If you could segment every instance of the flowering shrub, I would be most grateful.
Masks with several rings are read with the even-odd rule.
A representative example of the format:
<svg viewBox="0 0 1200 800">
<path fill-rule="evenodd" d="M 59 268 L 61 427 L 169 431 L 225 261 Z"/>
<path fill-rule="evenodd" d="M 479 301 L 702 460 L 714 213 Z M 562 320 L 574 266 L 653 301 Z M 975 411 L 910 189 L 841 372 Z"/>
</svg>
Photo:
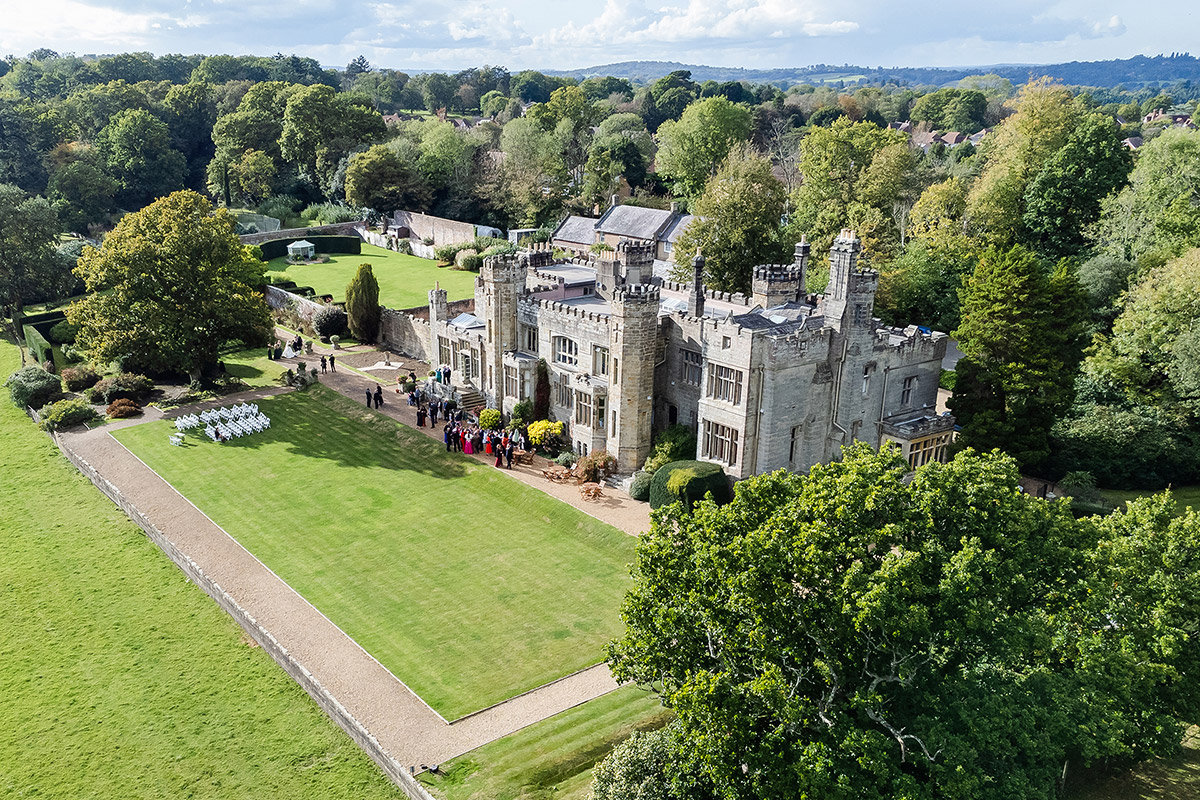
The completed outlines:
<svg viewBox="0 0 1200 800">
<path fill-rule="evenodd" d="M 500 411 L 496 409 L 483 409 L 479 415 L 479 424 L 482 429 L 493 430 L 500 428 L 502 420 L 502 416 Z"/>
<path fill-rule="evenodd" d="M 564 427 L 562 422 L 551 422 L 547 420 L 539 420 L 529 424 L 529 437 L 531 442 L 536 445 L 544 445 L 548 443 L 556 437 L 563 435 Z"/>
</svg>

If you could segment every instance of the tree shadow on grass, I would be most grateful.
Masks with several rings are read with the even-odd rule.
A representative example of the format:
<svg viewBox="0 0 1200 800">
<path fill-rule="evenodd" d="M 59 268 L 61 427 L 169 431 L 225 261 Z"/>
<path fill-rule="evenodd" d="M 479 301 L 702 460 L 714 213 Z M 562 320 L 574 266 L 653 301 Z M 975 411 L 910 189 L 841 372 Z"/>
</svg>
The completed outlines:
<svg viewBox="0 0 1200 800">
<path fill-rule="evenodd" d="M 416 472 L 435 478 L 453 479 L 465 477 L 475 464 L 446 454 L 437 442 L 385 416 L 358 405 L 332 390 L 317 386 L 307 390 L 258 400 L 260 410 L 271 419 L 271 427 L 265 431 L 231 439 L 216 446 L 254 450 L 276 442 L 284 444 L 290 454 L 309 458 L 326 459 L 348 468 L 383 468 Z M 208 437 L 202 428 L 190 432 L 186 440 L 208 443 Z"/>
</svg>

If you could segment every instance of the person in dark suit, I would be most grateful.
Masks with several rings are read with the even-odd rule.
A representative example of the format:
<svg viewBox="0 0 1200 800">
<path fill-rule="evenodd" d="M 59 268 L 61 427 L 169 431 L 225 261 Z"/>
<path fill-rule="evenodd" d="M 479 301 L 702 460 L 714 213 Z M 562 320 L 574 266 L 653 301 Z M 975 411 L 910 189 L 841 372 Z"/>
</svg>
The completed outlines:
<svg viewBox="0 0 1200 800">
<path fill-rule="evenodd" d="M 380 409 L 383 404 L 383 394 L 381 385 L 377 384 L 373 396 L 376 409 Z"/>
<path fill-rule="evenodd" d="M 444 439 L 447 452 L 451 452 L 452 446 L 452 425 L 450 422 L 446 422 L 443 429 Z"/>
<path fill-rule="evenodd" d="M 368 408 L 372 407 L 373 399 L 372 389 L 368 388 L 365 390 L 366 394 L 366 404 Z"/>
</svg>

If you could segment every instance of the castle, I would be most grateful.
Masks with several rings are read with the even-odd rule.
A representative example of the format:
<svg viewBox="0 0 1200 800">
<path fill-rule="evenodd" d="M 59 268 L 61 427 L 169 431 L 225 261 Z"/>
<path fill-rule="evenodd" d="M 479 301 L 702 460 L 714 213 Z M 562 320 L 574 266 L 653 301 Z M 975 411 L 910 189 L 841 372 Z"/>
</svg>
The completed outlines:
<svg viewBox="0 0 1200 800">
<path fill-rule="evenodd" d="M 510 413 L 517 402 L 534 399 L 539 358 L 548 363 L 551 417 L 565 422 L 572 447 L 581 454 L 604 449 L 617 458 L 619 472 L 639 469 L 650 451 L 654 432 L 678 422 L 698 432 L 698 459 L 719 463 L 734 479 L 783 468 L 799 472 L 834 458 L 851 441 L 896 442 L 912 466 L 945 458 L 954 420 L 935 411 L 940 366 L 948 344 L 944 333 L 885 326 L 872 315 L 879 274 L 858 265 L 860 242 L 851 230 L 843 230 L 830 251 L 830 281 L 823 296 L 806 295 L 809 244 L 797 244 L 794 264 L 760 266 L 754 270 L 751 295 L 715 293 L 702 286 L 703 259 L 697 258 L 693 283 L 679 284 L 653 277 L 654 242 L 625 239 L 596 261 L 556 261 L 548 246 L 486 259 L 476 282 L 474 311 L 450 317 L 445 289 L 430 290 L 429 351 L 435 362 L 453 367 L 455 383 L 481 395 L 487 405 Z"/>
</svg>

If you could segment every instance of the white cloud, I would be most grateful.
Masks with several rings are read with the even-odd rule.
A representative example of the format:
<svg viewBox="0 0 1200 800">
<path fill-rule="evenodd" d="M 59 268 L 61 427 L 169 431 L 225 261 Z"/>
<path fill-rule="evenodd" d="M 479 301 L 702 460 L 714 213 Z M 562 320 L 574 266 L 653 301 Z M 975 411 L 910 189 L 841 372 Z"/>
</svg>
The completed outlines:
<svg viewBox="0 0 1200 800">
<path fill-rule="evenodd" d="M 0 50 L 20 54 L 61 41 L 68 41 L 80 49 L 90 46 L 99 46 L 131 49 L 147 44 L 155 29 L 171 22 L 171 16 L 161 13 L 146 13 L 126 12 L 115 8 L 99 7 L 74 0 L 40 0 L 33 2 L 2 0 L 0 4 L 0 16 L 4 21 L 0 29 Z"/>
<path fill-rule="evenodd" d="M 820 36 L 837 35 L 853 33 L 859 29 L 859 25 L 857 22 L 845 20 L 839 20 L 827 23 L 806 23 L 803 28 L 805 33 L 811 36 Z"/>
</svg>

